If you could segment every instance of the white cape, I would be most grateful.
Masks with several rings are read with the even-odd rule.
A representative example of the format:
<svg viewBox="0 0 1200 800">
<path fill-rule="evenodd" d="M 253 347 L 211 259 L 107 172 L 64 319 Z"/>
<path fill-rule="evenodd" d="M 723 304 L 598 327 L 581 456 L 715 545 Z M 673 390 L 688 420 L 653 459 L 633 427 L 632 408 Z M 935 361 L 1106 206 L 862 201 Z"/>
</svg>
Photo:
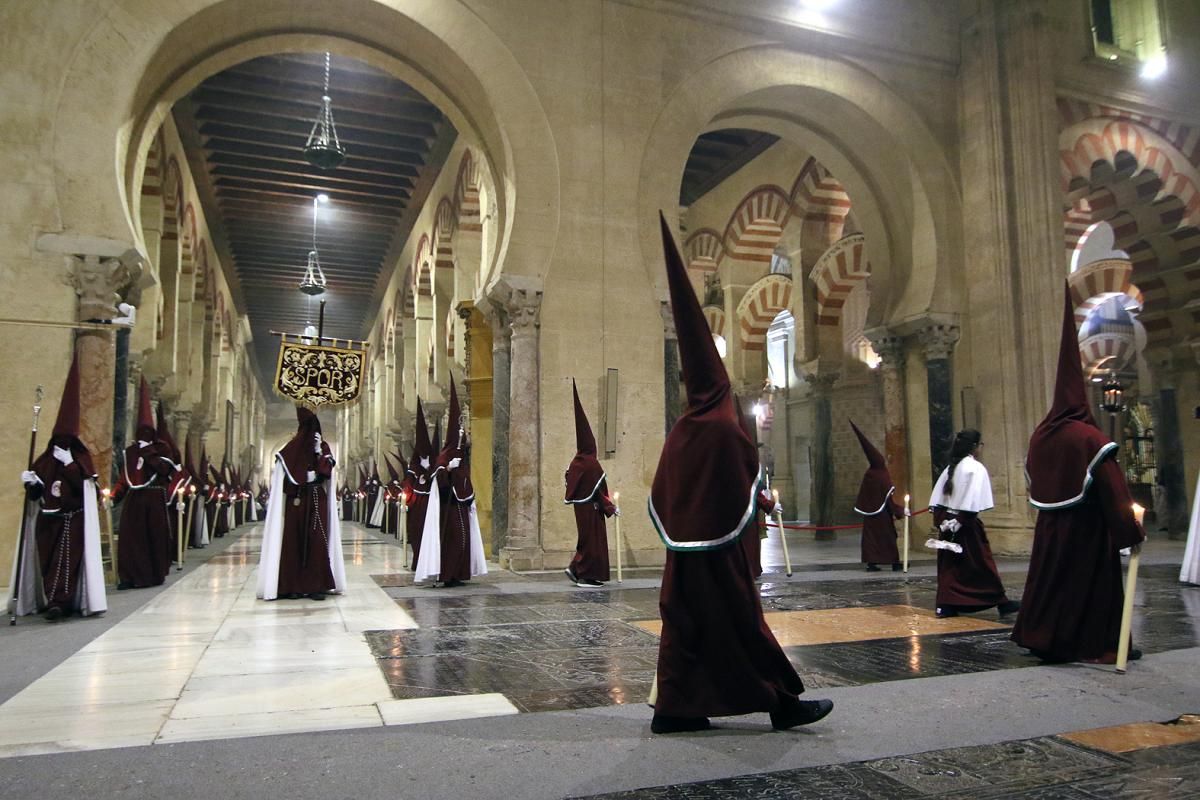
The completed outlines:
<svg viewBox="0 0 1200 800">
<path fill-rule="evenodd" d="M 250 522 L 257 522 L 258 520 L 257 502 L 252 497 L 248 502 L 249 507 L 248 518 Z"/>
<path fill-rule="evenodd" d="M 974 513 L 986 511 L 994 507 L 994 503 L 989 474 L 982 464 L 970 456 L 966 456 L 957 465 L 954 476 L 954 491 L 949 497 L 945 496 L 944 488 L 947 480 L 948 468 L 943 470 L 936 483 L 931 495 L 929 506 Z"/>
<path fill-rule="evenodd" d="M 415 582 L 438 578 L 440 574 L 441 536 L 441 522 L 440 493 L 435 483 L 429 496 L 423 528 L 421 547 L 418 556 L 418 568 L 414 576 Z M 470 576 L 487 574 L 486 558 L 483 549 L 481 533 L 475 501 L 472 496 L 469 508 L 470 546 Z"/>
<path fill-rule="evenodd" d="M 384 515 L 385 503 L 384 496 L 384 492 L 381 487 L 377 493 L 374 505 L 370 516 L 369 525 L 376 527 L 381 527 Z"/>
<path fill-rule="evenodd" d="M 264 523 L 257 586 L 257 598 L 272 601 L 278 597 L 279 564 L 282 545 L 285 495 L 283 489 L 284 471 L 277 454 Z M 345 569 L 341 541 L 341 524 L 333 502 L 327 502 L 327 523 L 328 555 L 337 593 L 344 593 L 346 584 Z M 336 486 L 336 467 L 326 485 Z"/>
<path fill-rule="evenodd" d="M 88 478 L 84 483 L 83 504 L 83 539 L 84 549 L 76 595 L 76 605 L 85 617 L 105 612 L 107 607 L 100 538 L 99 511 L 95 481 Z M 27 503 L 26 523 L 21 533 L 25 540 L 20 566 L 14 562 L 12 580 L 16 579 L 17 566 L 21 567 L 21 582 L 15 604 L 15 613 L 20 616 L 37 613 L 46 607 L 36 543 L 36 523 L 39 503 Z M 11 594 L 9 599 L 10 613 L 14 611 Z"/>
<path fill-rule="evenodd" d="M 197 495 L 193 505 L 192 530 L 192 539 L 198 547 L 202 547 L 206 546 L 210 543 L 209 534 L 209 527 L 207 515 L 207 508 L 202 495 Z"/>
<path fill-rule="evenodd" d="M 1198 476 L 1196 493 L 1194 499 L 1187 540 L 1179 581 L 1194 584 L 1200 584 L 1200 476 Z"/>
</svg>

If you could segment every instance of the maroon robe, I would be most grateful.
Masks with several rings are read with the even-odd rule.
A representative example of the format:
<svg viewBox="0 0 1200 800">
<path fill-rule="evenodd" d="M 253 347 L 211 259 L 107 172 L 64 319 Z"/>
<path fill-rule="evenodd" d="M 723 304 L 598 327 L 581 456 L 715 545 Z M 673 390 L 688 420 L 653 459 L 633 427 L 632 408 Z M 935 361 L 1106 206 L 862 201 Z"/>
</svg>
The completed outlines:
<svg viewBox="0 0 1200 800">
<path fill-rule="evenodd" d="M 333 592 L 336 588 L 329 557 L 327 523 L 329 498 L 328 485 L 335 463 L 329 444 L 322 442 L 319 457 L 313 448 L 313 434 L 319 432 L 319 424 L 314 425 L 311 421 L 302 421 L 299 431 L 277 456 L 284 466 L 283 493 L 284 513 L 277 590 L 277 597 Z M 310 481 L 308 472 L 315 472 L 315 479 Z"/>
<path fill-rule="evenodd" d="M 874 514 L 864 515 L 862 531 L 861 552 L 861 562 L 871 564 L 893 564 L 901 561 L 897 543 L 897 534 L 894 519 L 904 518 L 904 508 L 896 503 L 893 497 L 889 496 L 882 510 Z"/>
<path fill-rule="evenodd" d="M 441 501 L 442 518 L 440 527 L 441 545 L 439 578 L 443 583 L 451 581 L 465 581 L 471 579 L 470 522 L 470 507 L 474 500 L 473 492 L 461 499 L 455 490 L 453 475 L 444 469 L 437 472 L 437 484 L 442 492 Z M 456 471 L 469 470 L 469 464 L 464 460 Z"/>
<path fill-rule="evenodd" d="M 408 510 L 406 523 L 408 543 L 412 550 L 411 569 L 415 572 L 417 568 L 430 492 L 436 488 L 436 480 L 433 476 L 435 452 L 430 441 L 422 404 L 418 397 L 415 424 L 414 447 L 405 472 L 404 483 L 407 489 L 408 503 Z M 424 467 L 421 463 L 421 458 L 429 458 L 429 465 Z"/>
<path fill-rule="evenodd" d="M 608 493 L 606 482 L 602 481 L 591 501 L 573 503 L 578 535 L 575 553 L 570 564 L 571 573 L 579 580 L 592 580 L 602 582 L 610 581 L 609 549 L 607 539 L 605 520 L 617 511 Z"/>
<path fill-rule="evenodd" d="M 938 586 L 936 598 L 936 607 L 970 612 L 983 610 L 1008 602 L 1007 597 L 994 560 L 983 524 L 978 514 L 935 507 L 933 511 L 933 519 L 936 526 L 953 517 L 959 521 L 961 528 L 953 534 L 953 540 L 962 546 L 963 552 L 959 554 L 943 549 L 937 550 L 938 566 Z"/>
<path fill-rule="evenodd" d="M 43 456 L 34 465 L 34 471 L 42 482 L 31 487 L 28 492 L 29 500 L 42 500 L 36 523 L 36 542 L 47 608 L 59 608 L 65 613 L 78 610 L 77 595 L 83 558 L 84 538 L 83 494 L 87 475 L 78 460 L 65 466 L 51 456 Z"/>
<path fill-rule="evenodd" d="M 1079 355 L 1073 305 L 1068 287 L 1066 293 L 1053 407 L 1032 435 L 1026 462 L 1030 503 L 1039 509 L 1022 607 L 1011 639 L 1047 660 L 1116 660 L 1124 598 L 1119 550 L 1141 543 L 1145 533 L 1134 517 L 1128 485 L 1115 457 L 1116 446 L 1096 426 L 1090 410 Z"/>
<path fill-rule="evenodd" d="M 667 550 L 659 604 L 663 625 L 658 660 L 656 718 L 697 718 L 743 714 L 756 711 L 783 712 L 796 708 L 804 685 L 765 622 L 753 570 L 745 545 L 738 542 L 754 524 L 756 510 L 769 511 L 772 504 L 761 495 L 757 450 L 740 421 L 728 379 L 670 229 L 664 218 L 660 219 L 671 304 L 680 346 L 680 362 L 687 394 L 687 408 L 668 433 L 655 475 L 648 509 Z"/>
<path fill-rule="evenodd" d="M 171 462 L 169 448 L 160 441 L 152 441 L 145 448 L 136 443 L 126 449 L 124 473 L 114 492 L 114 499 L 122 504 L 119 527 L 118 550 L 119 583 L 137 588 L 161 585 L 169 571 L 172 555 L 170 548 L 171 524 L 168 509 L 168 488 L 175 465 Z"/>
</svg>

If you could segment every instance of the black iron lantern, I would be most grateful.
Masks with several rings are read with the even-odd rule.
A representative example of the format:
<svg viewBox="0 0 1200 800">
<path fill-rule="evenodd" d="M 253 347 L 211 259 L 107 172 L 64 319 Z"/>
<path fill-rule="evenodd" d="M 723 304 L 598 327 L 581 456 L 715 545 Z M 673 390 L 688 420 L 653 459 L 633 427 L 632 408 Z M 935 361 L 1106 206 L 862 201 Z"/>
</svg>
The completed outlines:
<svg viewBox="0 0 1200 800">
<path fill-rule="evenodd" d="M 322 170 L 331 170 L 341 165 L 346 157 L 346 150 L 340 145 L 332 113 L 331 98 L 329 91 L 330 67 L 330 55 L 327 51 L 325 55 L 324 89 L 321 99 L 321 106 L 303 151 L 305 158 L 312 164 Z"/>
<path fill-rule="evenodd" d="M 1111 414 L 1117 414 L 1124 410 L 1124 389 L 1123 385 L 1114 373 L 1110 372 L 1108 377 L 1102 385 L 1102 397 L 1101 408 Z"/>
<path fill-rule="evenodd" d="M 323 194 L 313 198 L 313 224 L 312 247 L 308 254 L 306 272 L 299 286 L 300 291 L 306 295 L 313 296 L 323 294 L 326 290 L 326 278 L 321 267 L 317 242 L 317 222 L 319 214 L 319 206 L 323 198 L 327 202 L 327 197 Z"/>
</svg>

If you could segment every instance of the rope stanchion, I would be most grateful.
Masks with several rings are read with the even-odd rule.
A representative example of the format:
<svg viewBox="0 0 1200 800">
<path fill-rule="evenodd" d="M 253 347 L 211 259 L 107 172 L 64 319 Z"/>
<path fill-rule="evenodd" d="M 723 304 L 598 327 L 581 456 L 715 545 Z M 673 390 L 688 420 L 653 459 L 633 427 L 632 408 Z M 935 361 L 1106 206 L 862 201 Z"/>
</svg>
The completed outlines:
<svg viewBox="0 0 1200 800">
<path fill-rule="evenodd" d="M 862 528 L 861 524 L 856 524 L 829 526 L 800 525 L 790 524 L 785 524 L 781 526 L 785 530 L 829 531 L 850 530 L 857 530 Z M 912 512 L 911 516 L 916 516 L 930 511 L 929 507 Z M 767 522 L 766 527 L 781 527 L 773 522 Z"/>
</svg>

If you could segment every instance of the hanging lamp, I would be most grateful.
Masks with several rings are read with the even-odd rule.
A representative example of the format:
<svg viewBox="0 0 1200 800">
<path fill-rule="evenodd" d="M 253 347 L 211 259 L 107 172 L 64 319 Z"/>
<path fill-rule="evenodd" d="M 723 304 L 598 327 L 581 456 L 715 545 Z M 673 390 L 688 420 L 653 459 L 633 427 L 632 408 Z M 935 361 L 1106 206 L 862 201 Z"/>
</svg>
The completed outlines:
<svg viewBox="0 0 1200 800">
<path fill-rule="evenodd" d="M 305 158 L 312 164 L 322 170 L 332 170 L 342 164 L 346 155 L 345 149 L 340 145 L 333 117 L 329 85 L 330 79 L 330 55 L 327 51 L 325 55 L 324 89 L 321 99 L 321 107 L 315 120 L 303 151 Z"/>
<path fill-rule="evenodd" d="M 326 291 L 326 278 L 321 267 L 317 242 L 317 222 L 319 214 L 319 208 L 320 198 L 325 195 L 319 195 L 313 198 L 313 224 L 312 247 L 308 254 L 306 272 L 299 286 L 300 291 L 307 295 L 314 296 L 322 294 Z"/>
</svg>

